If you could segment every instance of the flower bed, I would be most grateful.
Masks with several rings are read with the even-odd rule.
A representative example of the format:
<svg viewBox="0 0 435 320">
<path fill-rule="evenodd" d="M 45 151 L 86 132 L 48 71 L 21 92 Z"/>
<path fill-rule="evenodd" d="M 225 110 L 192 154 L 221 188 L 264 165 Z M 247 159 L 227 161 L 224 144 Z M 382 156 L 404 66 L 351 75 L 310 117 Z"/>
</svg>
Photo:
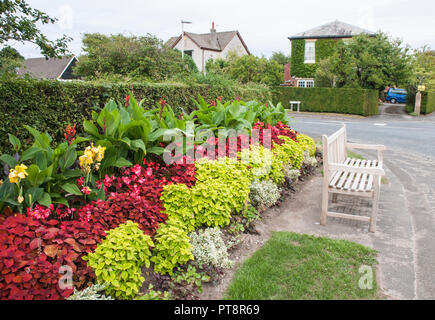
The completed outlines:
<svg viewBox="0 0 435 320">
<path fill-rule="evenodd" d="M 311 138 L 297 133 L 287 126 L 285 110 L 279 105 L 237 101 L 224 103 L 220 99 L 207 103 L 199 96 L 197 111 L 176 115 L 163 99 L 155 109 L 147 110 L 131 96 L 122 103 L 109 102 L 99 114 L 94 112 L 91 120 L 84 121 L 85 137 L 78 136 L 74 125 L 67 128 L 64 143 L 53 147 L 49 136 L 30 127 L 25 127 L 34 138 L 34 145 L 22 151 L 21 142 L 13 135 L 8 136 L 16 154 L 0 156 L 9 173 L 0 186 L 0 233 L 0 299 L 60 299 L 87 296 L 76 291 L 105 283 L 105 292 L 115 298 L 141 299 L 168 298 L 187 297 L 190 288 L 197 290 L 201 288 L 201 282 L 231 263 L 225 259 L 226 246 L 231 246 L 223 237 L 245 231 L 251 222 L 259 218 L 261 211 L 278 201 L 279 185 L 289 184 L 303 167 L 312 165 L 316 147 Z M 222 239 L 213 239 L 219 247 L 219 257 L 211 256 L 215 251 L 207 247 L 201 247 L 197 239 L 208 233 L 221 234 Z M 147 279 L 139 275 L 142 266 L 150 269 L 152 276 Z M 119 254 L 124 260 L 120 265 L 112 259 Z M 142 282 L 149 285 L 139 293 Z M 90 289 L 92 296 L 100 296 Z M 196 137 L 194 141 L 189 140 L 190 135 Z"/>
</svg>

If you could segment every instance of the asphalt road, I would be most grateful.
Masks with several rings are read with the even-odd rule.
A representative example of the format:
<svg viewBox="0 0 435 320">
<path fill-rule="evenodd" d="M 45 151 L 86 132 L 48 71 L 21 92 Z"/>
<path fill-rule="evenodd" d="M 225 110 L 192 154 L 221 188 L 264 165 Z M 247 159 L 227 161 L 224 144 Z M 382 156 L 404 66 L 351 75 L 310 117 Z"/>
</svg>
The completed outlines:
<svg viewBox="0 0 435 320">
<path fill-rule="evenodd" d="M 400 105 L 383 105 L 379 116 L 365 118 L 361 117 L 327 116 L 322 115 L 294 114 L 292 128 L 317 139 L 324 134 L 329 135 L 339 129 L 344 122 L 347 127 L 348 141 L 370 144 L 384 144 L 387 149 L 384 154 L 384 165 L 389 183 L 382 186 L 378 230 L 372 239 L 376 250 L 380 253 L 381 276 L 384 289 L 390 296 L 402 299 L 435 299 L 435 136 L 435 111 L 432 115 L 417 117 L 408 116 Z M 360 152 L 364 155 L 371 155 Z"/>
<path fill-rule="evenodd" d="M 435 160 L 435 118 L 431 116 L 422 120 L 417 120 L 413 117 L 400 115 L 396 116 L 390 115 L 381 115 L 367 119 L 359 118 L 341 118 L 341 119 L 326 117 L 317 118 L 312 116 L 298 116 L 293 117 L 292 128 L 296 130 L 316 138 L 320 139 L 323 134 L 329 135 L 336 131 L 340 128 L 342 123 L 346 123 L 348 135 L 348 141 L 372 144 L 381 144 L 385 145 L 387 149 L 392 149 L 405 152 L 417 154 L 425 158 L 428 157 Z"/>
</svg>

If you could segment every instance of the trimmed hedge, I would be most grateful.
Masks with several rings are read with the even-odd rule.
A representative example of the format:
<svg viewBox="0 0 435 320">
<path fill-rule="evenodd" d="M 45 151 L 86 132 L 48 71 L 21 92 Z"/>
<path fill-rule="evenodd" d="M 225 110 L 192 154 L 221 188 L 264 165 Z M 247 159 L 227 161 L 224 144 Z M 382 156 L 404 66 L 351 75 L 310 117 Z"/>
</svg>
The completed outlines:
<svg viewBox="0 0 435 320">
<path fill-rule="evenodd" d="M 429 114 L 435 111 L 435 92 L 427 92 L 423 91 L 422 93 L 421 91 L 422 96 L 421 107 L 421 114 Z M 407 102 L 406 109 L 407 112 L 410 113 L 414 112 L 415 108 L 415 96 L 416 92 L 408 92 Z"/>
<path fill-rule="evenodd" d="M 90 119 L 92 110 L 102 108 L 109 99 L 113 98 L 117 101 L 123 102 L 132 85 L 136 97 L 146 101 L 145 106 L 154 107 L 161 98 L 165 99 L 167 103 L 175 108 L 175 112 L 191 112 L 194 107 L 192 100 L 197 98 L 198 94 L 202 95 L 206 101 L 210 99 L 214 100 L 221 95 L 224 101 L 234 99 L 239 96 L 243 100 L 252 100 L 267 101 L 271 100 L 271 92 L 266 88 L 253 88 L 237 86 L 231 87 L 223 86 L 169 84 L 141 83 L 126 84 L 100 84 L 89 82 L 64 82 L 53 80 L 45 80 L 18 79 L 0 82 L 0 154 L 11 151 L 11 147 L 8 141 L 8 133 L 12 133 L 25 143 L 30 143 L 30 136 L 24 128 L 25 123 L 39 130 L 49 133 L 56 142 L 63 139 L 64 128 L 69 124 L 77 124 L 77 132 L 83 132 L 82 124 L 84 119 Z"/>
<path fill-rule="evenodd" d="M 279 87 L 275 89 L 273 101 L 275 103 L 281 102 L 285 107 L 289 106 L 289 101 L 294 100 L 301 101 L 300 110 L 311 112 L 327 112 L 353 114 L 368 116 L 378 114 L 378 91 L 365 89 L 341 88 L 308 88 L 286 87 Z"/>
</svg>

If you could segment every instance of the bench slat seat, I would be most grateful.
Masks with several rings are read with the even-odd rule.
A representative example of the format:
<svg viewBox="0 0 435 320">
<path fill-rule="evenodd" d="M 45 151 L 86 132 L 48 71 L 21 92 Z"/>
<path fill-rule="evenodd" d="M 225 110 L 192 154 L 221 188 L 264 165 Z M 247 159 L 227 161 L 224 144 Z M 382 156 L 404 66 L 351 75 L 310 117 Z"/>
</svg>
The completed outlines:
<svg viewBox="0 0 435 320">
<path fill-rule="evenodd" d="M 322 205 L 321 225 L 326 225 L 327 216 L 334 217 L 345 218 L 370 222 L 370 231 L 374 232 L 375 230 L 380 190 L 380 183 L 381 177 L 386 174 L 383 169 L 382 152 L 386 148 L 381 145 L 372 145 L 349 143 L 347 141 L 346 125 L 343 125 L 343 127 L 329 137 L 323 135 L 324 157 L 324 183 Z M 328 211 L 328 204 L 329 194 L 333 195 L 333 202 L 336 202 L 336 194 L 343 194 L 373 198 L 373 207 L 371 217 L 361 216 Z M 378 159 L 362 160 L 347 157 L 347 148 L 369 149 L 378 151 Z"/>
</svg>

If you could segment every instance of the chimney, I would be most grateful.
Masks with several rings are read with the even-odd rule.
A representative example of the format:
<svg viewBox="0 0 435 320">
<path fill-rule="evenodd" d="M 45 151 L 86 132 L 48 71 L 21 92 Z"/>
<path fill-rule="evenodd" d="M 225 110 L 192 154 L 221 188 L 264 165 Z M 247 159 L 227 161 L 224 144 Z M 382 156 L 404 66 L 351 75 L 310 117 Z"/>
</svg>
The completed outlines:
<svg viewBox="0 0 435 320">
<path fill-rule="evenodd" d="M 212 22 L 212 27 L 210 31 L 211 33 L 211 40 L 212 44 L 216 46 L 216 47 L 220 47 L 218 45 L 216 29 L 215 28 L 215 24 L 216 23 Z"/>
<path fill-rule="evenodd" d="M 291 78 L 290 69 L 290 64 L 285 64 L 284 67 L 284 80 L 285 84 L 286 82 L 290 82 Z"/>
</svg>

